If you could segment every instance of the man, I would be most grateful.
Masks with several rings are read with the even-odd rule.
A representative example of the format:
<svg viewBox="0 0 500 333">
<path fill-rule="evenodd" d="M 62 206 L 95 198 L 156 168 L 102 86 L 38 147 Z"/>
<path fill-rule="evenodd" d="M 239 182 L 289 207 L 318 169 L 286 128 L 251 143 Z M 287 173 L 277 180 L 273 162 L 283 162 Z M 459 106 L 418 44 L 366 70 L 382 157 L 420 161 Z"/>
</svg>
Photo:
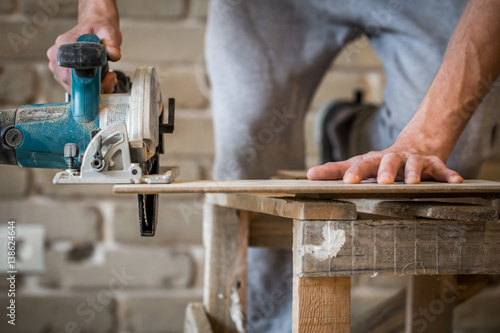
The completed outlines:
<svg viewBox="0 0 500 333">
<path fill-rule="evenodd" d="M 343 46 L 365 34 L 383 62 L 387 80 L 384 104 L 373 112 L 358 112 L 349 131 L 355 143 L 350 142 L 352 158 L 311 168 L 308 172 L 309 179 L 342 179 L 348 183 L 358 183 L 365 178 L 376 177 L 379 183 L 389 184 L 400 178 L 411 185 L 426 179 L 457 183 L 476 176 L 482 163 L 498 145 L 497 125 L 500 113 L 496 108 L 500 99 L 494 83 L 500 71 L 500 2 L 491 0 L 449 0 L 433 1 L 389 0 L 251 0 L 220 1 L 212 0 L 206 38 L 206 59 L 212 86 L 212 98 L 216 151 L 214 179 L 269 178 L 278 169 L 304 169 L 303 118 L 313 95 L 323 75 Z M 290 270 L 291 260 L 288 252 L 253 249 L 249 253 L 248 332 L 284 332 L 290 330 L 290 293 L 284 273 Z M 69 91 L 69 71 L 57 67 L 55 59 L 56 45 L 74 41 L 82 33 L 95 33 L 102 39 L 111 60 L 119 60 L 121 39 L 116 8 L 113 0 L 88 0 L 80 2 L 78 25 L 58 38 L 47 54 L 55 77 Z M 110 72 L 103 81 L 103 91 L 111 91 L 115 78 Z M 284 300 L 270 305 L 268 296 L 274 291 L 282 292 Z M 281 273 L 277 278 L 269 279 L 267 270 Z"/>
</svg>

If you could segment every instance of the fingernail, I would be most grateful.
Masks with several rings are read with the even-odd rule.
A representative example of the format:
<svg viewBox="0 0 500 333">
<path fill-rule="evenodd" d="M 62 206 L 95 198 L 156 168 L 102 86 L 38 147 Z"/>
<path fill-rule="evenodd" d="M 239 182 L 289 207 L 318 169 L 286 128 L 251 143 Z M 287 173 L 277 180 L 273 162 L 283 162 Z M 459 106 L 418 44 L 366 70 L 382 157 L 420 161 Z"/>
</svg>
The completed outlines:
<svg viewBox="0 0 500 333">
<path fill-rule="evenodd" d="M 416 174 L 409 174 L 405 179 L 405 183 L 411 183 L 411 184 L 415 183 L 419 183 L 420 181 L 420 177 Z"/>
<path fill-rule="evenodd" d="M 391 174 L 385 173 L 382 174 L 378 177 L 388 179 L 392 179 L 394 178 Z"/>
<path fill-rule="evenodd" d="M 377 177 L 377 182 L 383 184 L 387 184 L 392 183 L 394 182 L 394 178 L 391 174 L 385 173 L 383 173 Z"/>
<path fill-rule="evenodd" d="M 357 183 L 358 181 L 358 177 L 351 173 L 346 173 L 344 176 L 344 181 L 346 182 L 353 183 Z"/>
<path fill-rule="evenodd" d="M 462 177 L 460 176 L 455 176 L 457 175 L 453 176 L 450 178 L 450 182 L 454 183 L 458 183 L 462 182 Z"/>
</svg>

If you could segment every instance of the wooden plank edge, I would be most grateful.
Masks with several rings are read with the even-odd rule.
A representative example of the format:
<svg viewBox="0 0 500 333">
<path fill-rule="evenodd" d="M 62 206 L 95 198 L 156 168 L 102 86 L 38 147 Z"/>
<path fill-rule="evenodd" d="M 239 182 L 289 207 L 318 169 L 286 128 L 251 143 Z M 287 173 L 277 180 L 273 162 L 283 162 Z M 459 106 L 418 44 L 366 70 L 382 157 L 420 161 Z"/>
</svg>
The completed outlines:
<svg viewBox="0 0 500 333">
<path fill-rule="evenodd" d="M 207 316 L 202 303 L 189 303 L 186 308 L 185 315 L 184 329 L 184 333 L 214 333 L 211 327 Z"/>
</svg>

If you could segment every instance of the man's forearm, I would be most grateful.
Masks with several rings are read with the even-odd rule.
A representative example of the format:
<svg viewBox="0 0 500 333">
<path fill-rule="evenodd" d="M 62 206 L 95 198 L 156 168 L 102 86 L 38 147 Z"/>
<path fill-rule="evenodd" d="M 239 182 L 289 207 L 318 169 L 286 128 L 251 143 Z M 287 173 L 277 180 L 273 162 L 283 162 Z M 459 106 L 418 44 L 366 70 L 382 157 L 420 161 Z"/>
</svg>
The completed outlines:
<svg viewBox="0 0 500 333">
<path fill-rule="evenodd" d="M 106 17 L 118 20 L 118 12 L 115 0 L 79 0 L 78 9 L 78 20 L 79 24 L 82 20 L 97 15 L 101 17 Z"/>
<path fill-rule="evenodd" d="M 428 150 L 445 161 L 451 153 L 459 137 L 476 108 L 483 98 L 489 91 L 500 72 L 500 25 L 498 21 L 500 14 L 500 1 L 494 0 L 470 0 L 452 35 L 441 66 L 434 80 L 412 120 L 403 131 L 398 139 L 414 141 L 417 145 L 426 145 Z"/>
</svg>

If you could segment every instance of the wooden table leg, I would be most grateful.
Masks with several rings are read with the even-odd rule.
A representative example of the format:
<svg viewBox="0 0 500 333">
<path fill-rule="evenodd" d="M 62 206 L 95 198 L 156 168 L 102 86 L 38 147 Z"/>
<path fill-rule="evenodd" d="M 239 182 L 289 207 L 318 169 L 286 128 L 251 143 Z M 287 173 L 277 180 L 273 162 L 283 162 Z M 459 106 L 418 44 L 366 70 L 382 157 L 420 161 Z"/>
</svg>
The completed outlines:
<svg viewBox="0 0 500 333">
<path fill-rule="evenodd" d="M 408 287 L 407 307 L 406 318 L 406 333 L 413 333 L 436 332 L 445 333 L 452 333 L 453 307 L 455 300 L 461 293 L 461 288 L 455 285 L 453 276 L 434 275 L 432 276 L 413 276 L 410 280 Z"/>
<path fill-rule="evenodd" d="M 330 333 L 334 332 L 339 333 L 350 332 L 350 309 L 351 281 L 350 277 L 301 277 L 294 276 L 293 285 L 293 317 L 292 332 L 297 333 Z"/>
<path fill-rule="evenodd" d="M 294 220 L 293 237 L 293 264 L 294 262 L 293 283 L 292 332 L 295 333 L 339 333 L 350 332 L 350 311 L 351 289 L 351 277 L 298 277 L 296 263 L 300 262 L 298 258 L 300 252 L 297 232 L 300 221 Z"/>
<path fill-rule="evenodd" d="M 205 204 L 203 228 L 205 252 L 205 274 L 203 303 L 214 333 L 223 332 L 244 332 L 246 324 L 247 253 L 248 241 L 248 229 L 249 212 L 239 212 L 233 209 Z"/>
</svg>

